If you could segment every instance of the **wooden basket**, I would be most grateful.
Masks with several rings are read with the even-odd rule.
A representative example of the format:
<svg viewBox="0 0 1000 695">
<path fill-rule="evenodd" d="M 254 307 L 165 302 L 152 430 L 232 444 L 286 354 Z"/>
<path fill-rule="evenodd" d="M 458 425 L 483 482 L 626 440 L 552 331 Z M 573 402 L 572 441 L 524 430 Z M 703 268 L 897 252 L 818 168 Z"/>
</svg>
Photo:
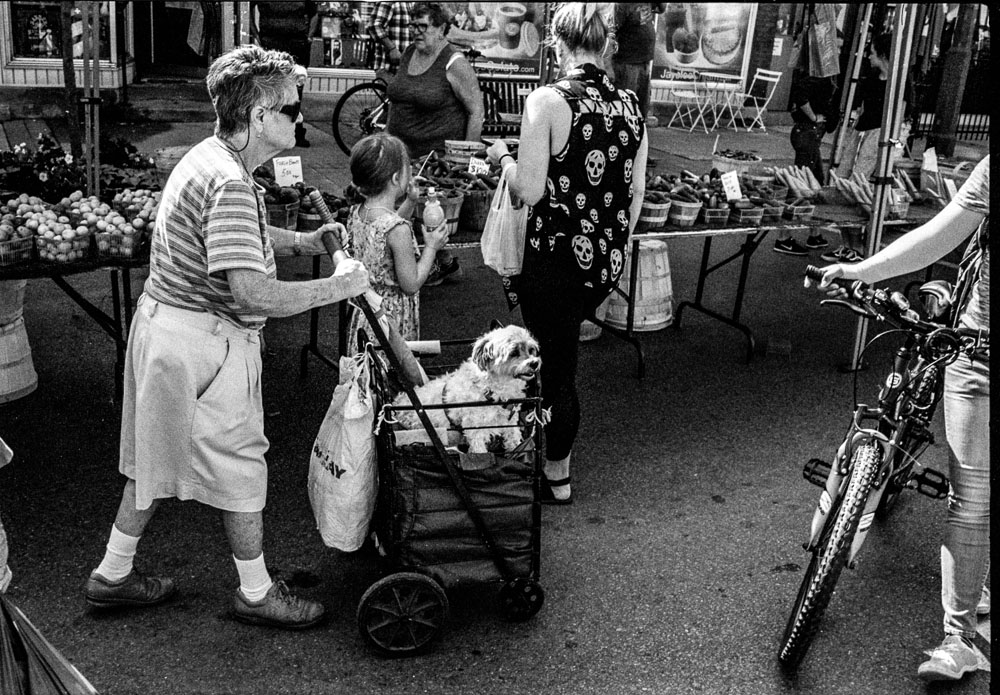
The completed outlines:
<svg viewBox="0 0 1000 695">
<path fill-rule="evenodd" d="M 34 247 L 33 239 L 31 236 L 22 238 L 15 238 L 4 241 L 0 241 L 0 266 L 10 266 L 31 261 Z"/>
<path fill-rule="evenodd" d="M 669 215 L 669 211 L 672 205 L 672 201 L 668 201 L 664 203 L 656 203 L 644 200 L 641 209 L 640 214 L 634 231 L 645 231 L 659 228 L 666 225 Z"/>
<path fill-rule="evenodd" d="M 119 258 L 130 259 L 139 257 L 142 248 L 146 240 L 145 235 L 140 233 L 124 234 L 105 232 L 99 232 L 94 235 L 97 249 L 98 258 Z"/>
<path fill-rule="evenodd" d="M 794 206 L 789 204 L 784 206 L 782 215 L 785 219 L 798 222 L 806 221 L 812 218 L 815 208 L 814 204 L 809 203 Z"/>
<path fill-rule="evenodd" d="M 701 202 L 693 203 L 677 200 L 673 200 L 668 215 L 668 220 L 671 224 L 682 227 L 693 226 L 703 205 Z"/>
<path fill-rule="evenodd" d="M 477 141 L 449 140 L 445 140 L 445 152 L 444 159 L 451 163 L 463 166 L 468 166 L 470 157 L 474 155 L 480 156 L 485 154 L 487 148 L 484 143 Z"/>
<path fill-rule="evenodd" d="M 761 224 L 765 210 L 763 207 L 755 207 L 751 208 L 732 208 L 730 214 L 729 220 L 731 224 L 748 225 L 757 225 Z"/>
<path fill-rule="evenodd" d="M 727 225 L 730 214 L 730 210 L 727 206 L 723 208 L 703 208 L 700 212 L 701 221 L 708 226 L 719 227 Z"/>
<path fill-rule="evenodd" d="M 726 157 L 714 153 L 711 165 L 721 173 L 732 171 L 736 171 L 738 174 L 742 175 L 758 168 L 761 164 L 762 160 L 759 156 L 754 160 L 739 160 Z"/>
<path fill-rule="evenodd" d="M 296 230 L 298 213 L 300 202 L 296 201 L 288 204 L 278 203 L 270 203 L 266 204 L 267 216 L 267 223 L 272 226 L 290 230 Z"/>
<path fill-rule="evenodd" d="M 459 226 L 464 229 L 472 231 L 481 232 L 484 228 L 495 191 L 491 190 L 472 190 L 466 193 L 459 214 Z"/>
</svg>

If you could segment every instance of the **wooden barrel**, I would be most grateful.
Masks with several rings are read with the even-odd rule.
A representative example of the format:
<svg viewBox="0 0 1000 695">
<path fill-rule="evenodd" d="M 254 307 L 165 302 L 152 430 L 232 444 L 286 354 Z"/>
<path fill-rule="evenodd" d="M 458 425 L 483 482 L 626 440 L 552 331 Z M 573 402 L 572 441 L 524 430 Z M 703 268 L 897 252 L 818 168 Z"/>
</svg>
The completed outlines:
<svg viewBox="0 0 1000 695">
<path fill-rule="evenodd" d="M 581 325 L 579 338 L 580 342 L 588 342 L 599 338 L 602 334 L 602 328 L 591 321 L 585 320 Z M 595 310 L 595 318 L 602 321 L 606 319 L 609 304 L 611 300 L 611 295 Z"/>
<path fill-rule="evenodd" d="M 652 331 L 661 329 L 671 324 L 673 319 L 672 307 L 673 303 L 672 287 L 667 245 L 663 240 L 646 240 L 639 243 L 638 275 L 636 293 L 634 301 L 634 318 L 633 329 L 637 331 Z M 606 323 L 617 328 L 626 328 L 628 305 L 626 299 L 616 292 L 611 295 L 607 311 Z M 629 284 L 631 264 L 627 259 L 619 286 L 627 292 Z"/>
<path fill-rule="evenodd" d="M 37 388 L 37 374 L 32 363 L 31 352 L 22 316 L 11 323 L 0 326 L 0 404 L 13 401 L 29 394 Z"/>
<path fill-rule="evenodd" d="M 27 280 L 20 280 L 0 281 L 0 326 L 12 323 L 23 315 L 23 305 Z"/>
</svg>

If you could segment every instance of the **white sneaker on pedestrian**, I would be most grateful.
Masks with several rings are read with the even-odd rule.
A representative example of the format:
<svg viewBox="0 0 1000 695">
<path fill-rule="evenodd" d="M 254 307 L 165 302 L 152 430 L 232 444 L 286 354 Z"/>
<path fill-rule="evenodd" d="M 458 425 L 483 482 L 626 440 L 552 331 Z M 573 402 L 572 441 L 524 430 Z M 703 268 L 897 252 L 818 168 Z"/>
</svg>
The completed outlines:
<svg viewBox="0 0 1000 695">
<path fill-rule="evenodd" d="M 968 640 L 959 635 L 947 635 L 941 645 L 928 652 L 930 658 L 918 667 L 918 676 L 925 681 L 952 681 L 961 679 L 965 674 L 977 671 L 979 660 L 976 651 Z"/>
</svg>

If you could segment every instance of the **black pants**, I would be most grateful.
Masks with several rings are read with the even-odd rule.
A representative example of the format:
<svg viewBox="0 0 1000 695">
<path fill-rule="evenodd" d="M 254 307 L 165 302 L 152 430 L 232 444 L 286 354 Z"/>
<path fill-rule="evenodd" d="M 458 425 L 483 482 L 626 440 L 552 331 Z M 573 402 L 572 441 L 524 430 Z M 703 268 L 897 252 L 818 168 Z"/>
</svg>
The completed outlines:
<svg viewBox="0 0 1000 695">
<path fill-rule="evenodd" d="M 545 264 L 526 269 L 519 278 L 518 293 L 524 325 L 539 341 L 542 362 L 541 373 L 541 392 L 543 408 L 551 408 L 552 419 L 545 428 L 545 452 L 547 460 L 562 460 L 570 454 L 579 428 L 580 418 L 579 400 L 575 383 L 578 361 L 580 325 L 590 312 L 578 280 L 559 268 Z"/>
<path fill-rule="evenodd" d="M 825 133 L 825 127 L 814 124 L 795 124 L 792 130 L 790 138 L 795 154 L 795 166 L 808 166 L 822 186 L 825 182 L 821 149 L 822 138 Z"/>
</svg>

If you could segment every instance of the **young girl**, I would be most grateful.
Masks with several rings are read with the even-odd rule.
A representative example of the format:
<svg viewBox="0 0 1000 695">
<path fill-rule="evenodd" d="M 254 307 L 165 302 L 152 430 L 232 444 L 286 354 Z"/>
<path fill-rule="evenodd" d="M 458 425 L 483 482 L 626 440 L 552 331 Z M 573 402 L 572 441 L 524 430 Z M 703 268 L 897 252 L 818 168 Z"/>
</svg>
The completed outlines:
<svg viewBox="0 0 1000 695">
<path fill-rule="evenodd" d="M 419 303 L 418 292 L 431 274 L 437 252 L 446 245 L 449 237 L 445 223 L 433 230 L 423 230 L 424 248 L 420 254 L 409 222 L 417 195 L 417 188 L 412 178 L 407 148 L 400 139 L 382 132 L 361 139 L 352 149 L 350 166 L 353 182 L 366 200 L 352 209 L 348 225 L 351 255 L 369 270 L 371 288 L 382 297 L 384 311 L 392 319 L 404 340 L 419 340 Z M 350 353 L 358 352 L 357 339 L 358 329 L 363 328 L 369 337 L 374 337 L 362 312 L 354 310 L 348 329 Z M 396 207 L 401 197 L 404 201 Z"/>
</svg>

